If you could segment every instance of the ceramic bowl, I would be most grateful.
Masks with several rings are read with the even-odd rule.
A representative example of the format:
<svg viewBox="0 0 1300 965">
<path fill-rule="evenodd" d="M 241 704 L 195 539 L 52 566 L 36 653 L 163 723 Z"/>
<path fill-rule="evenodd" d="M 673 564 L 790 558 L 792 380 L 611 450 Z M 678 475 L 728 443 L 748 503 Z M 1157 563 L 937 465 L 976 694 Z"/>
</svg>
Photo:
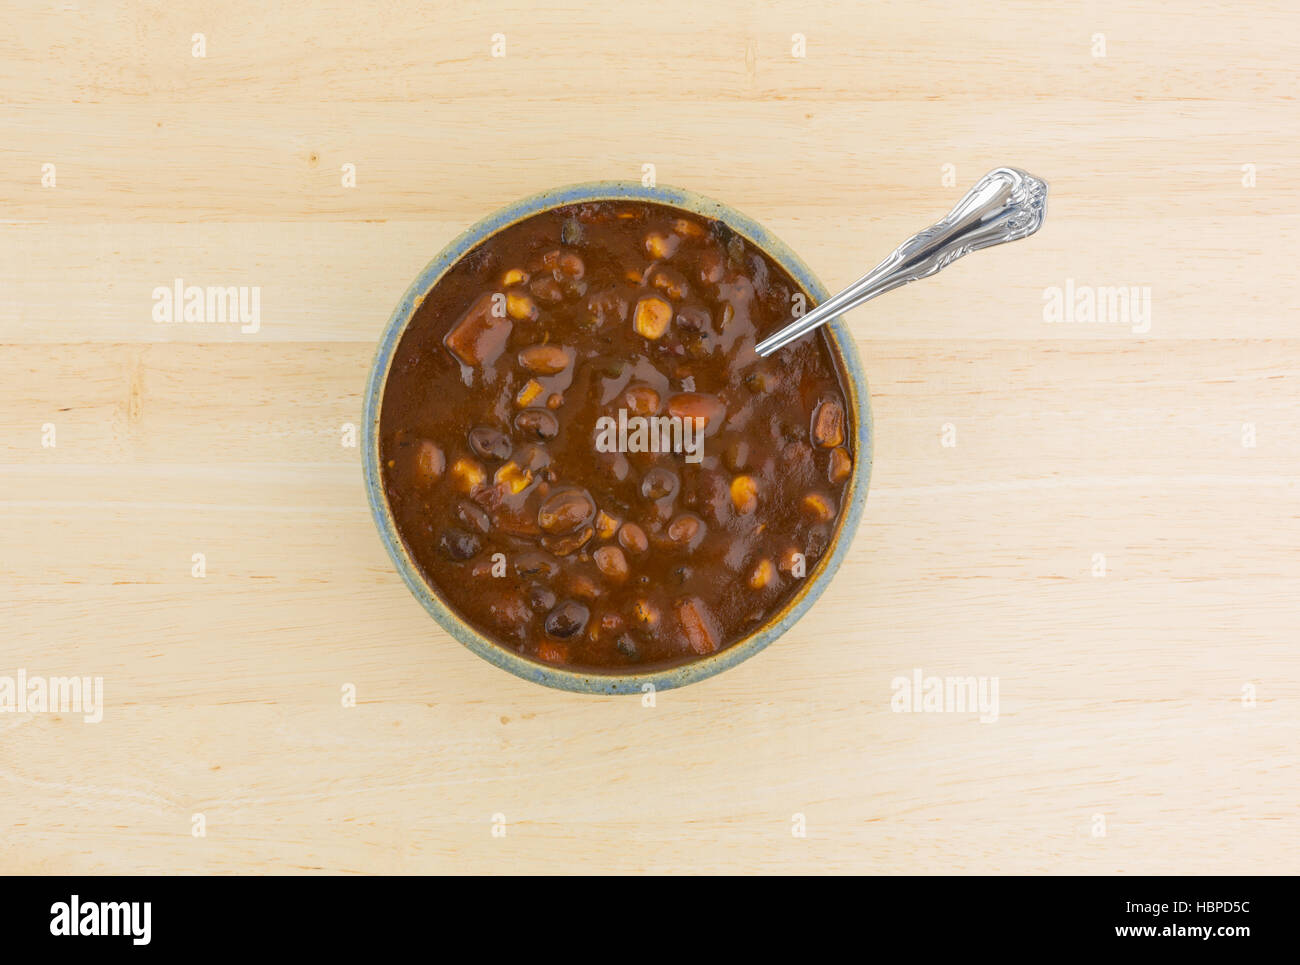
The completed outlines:
<svg viewBox="0 0 1300 965">
<path fill-rule="evenodd" d="M 849 405 L 849 418 L 855 440 L 853 469 L 839 526 L 831 545 L 809 572 L 799 589 L 760 629 L 718 652 L 676 667 L 633 673 L 593 673 L 550 666 L 533 661 L 485 636 L 455 613 L 422 574 L 405 547 L 384 494 L 379 461 L 379 423 L 383 391 L 395 351 L 417 307 L 447 271 L 472 249 L 505 227 L 553 207 L 604 200 L 646 201 L 670 206 L 722 221 L 781 265 L 817 304 L 830 294 L 809 268 L 782 242 L 749 217 L 721 203 L 678 188 L 645 186 L 637 182 L 601 181 L 550 190 L 509 204 L 470 227 L 441 251 L 414 280 L 391 315 L 378 346 L 365 393 L 363 455 L 365 483 L 372 512 L 383 543 L 407 586 L 433 618 L 456 639 L 485 660 L 526 680 L 567 691 L 595 694 L 623 694 L 675 688 L 708 678 L 755 655 L 789 630 L 822 594 L 847 553 L 864 508 L 871 467 L 872 432 L 867 382 L 851 336 L 841 318 L 826 326 Z"/>
</svg>

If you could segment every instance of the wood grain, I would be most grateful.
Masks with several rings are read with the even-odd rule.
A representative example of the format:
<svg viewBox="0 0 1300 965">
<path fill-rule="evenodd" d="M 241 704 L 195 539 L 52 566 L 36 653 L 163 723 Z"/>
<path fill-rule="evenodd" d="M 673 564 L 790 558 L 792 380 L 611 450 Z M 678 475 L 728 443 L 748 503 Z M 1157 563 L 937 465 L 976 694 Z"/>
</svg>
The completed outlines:
<svg viewBox="0 0 1300 965">
<path fill-rule="evenodd" d="M 1291 254 L 1300 242 L 1294 86 L 1300 15 L 1283 3 L 1205 4 L 682 4 L 250 4 L 12 5 L 0 47 L 0 518 L 0 673 L 103 675 L 107 708 L 98 725 L 73 714 L 0 714 L 0 872 L 483 872 L 1290 873 L 1300 842 L 1300 656 L 1297 652 L 1300 354 Z M 563 183 L 643 174 L 726 200 L 770 227 L 836 288 L 944 210 L 988 167 L 1019 164 L 1052 183 L 1048 225 L 1031 241 L 977 255 L 852 316 L 876 415 L 875 466 L 866 516 L 842 569 L 819 604 L 778 644 L 735 670 L 656 700 L 567 696 L 518 681 L 470 655 L 430 621 L 390 567 L 368 516 L 356 449 L 345 447 L 377 336 L 409 279 L 457 232 L 512 198 Z M 151 291 L 174 280 L 262 288 L 262 329 L 154 323 Z M 923 672 L 999 679 L 999 716 L 891 712 L 892 680 Z M 1045 290 L 1066 285 L 1150 288 L 1151 327 L 1044 322 Z M 791 56 L 791 34 L 807 36 L 807 57 Z M 341 186 L 342 164 L 357 165 L 357 187 Z M 494 33 L 506 34 L 506 57 L 489 55 Z"/>
</svg>

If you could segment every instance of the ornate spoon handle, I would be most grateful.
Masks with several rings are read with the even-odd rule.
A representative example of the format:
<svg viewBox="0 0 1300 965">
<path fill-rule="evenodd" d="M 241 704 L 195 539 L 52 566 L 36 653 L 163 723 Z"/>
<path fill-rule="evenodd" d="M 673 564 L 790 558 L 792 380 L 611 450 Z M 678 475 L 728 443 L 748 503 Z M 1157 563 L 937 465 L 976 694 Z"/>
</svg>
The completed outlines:
<svg viewBox="0 0 1300 965">
<path fill-rule="evenodd" d="M 908 239 L 866 275 L 756 346 L 759 356 L 767 356 L 837 316 L 877 296 L 915 280 L 933 275 L 968 252 L 1024 238 L 1040 228 L 1046 212 L 1047 183 L 1021 170 L 1004 166 L 987 173 L 942 220 Z"/>
</svg>

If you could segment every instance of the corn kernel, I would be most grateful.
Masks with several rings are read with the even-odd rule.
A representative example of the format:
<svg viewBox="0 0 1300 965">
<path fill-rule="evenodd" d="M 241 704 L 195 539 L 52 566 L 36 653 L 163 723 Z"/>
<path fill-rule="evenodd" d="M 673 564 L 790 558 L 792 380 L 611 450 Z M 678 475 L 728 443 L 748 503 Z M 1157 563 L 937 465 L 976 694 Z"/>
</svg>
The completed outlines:
<svg viewBox="0 0 1300 965">
<path fill-rule="evenodd" d="M 596 601 L 601 596 L 601 588 L 588 576 L 581 573 L 574 573 L 566 582 L 567 592 L 576 597 L 590 601 Z"/>
<path fill-rule="evenodd" d="M 678 247 L 679 239 L 674 235 L 667 235 L 657 232 L 650 232 L 645 239 L 645 249 L 652 258 L 662 259 L 671 257 Z"/>
<path fill-rule="evenodd" d="M 461 457 L 453 464 L 451 474 L 456 481 L 458 488 L 467 493 L 471 492 L 482 484 L 486 477 L 483 467 L 474 460 Z"/>
<path fill-rule="evenodd" d="M 747 475 L 735 476 L 730 485 L 730 493 L 733 504 L 740 514 L 750 514 L 757 508 L 757 485 L 753 478 Z"/>
<path fill-rule="evenodd" d="M 529 280 L 529 275 L 521 269 L 514 268 L 507 271 L 502 278 L 502 286 L 507 287 L 525 284 Z"/>
<path fill-rule="evenodd" d="M 608 540 L 612 538 L 619 528 L 620 522 L 603 510 L 599 510 L 595 522 L 596 533 L 602 539 Z"/>
<path fill-rule="evenodd" d="M 507 313 L 516 320 L 531 320 L 536 318 L 537 312 L 536 306 L 530 296 L 513 293 L 507 293 L 506 300 Z"/>
<path fill-rule="evenodd" d="M 650 283 L 656 288 L 662 291 L 672 300 L 679 301 L 684 298 L 687 292 L 686 283 L 679 274 L 661 270 L 655 272 Z"/>
<path fill-rule="evenodd" d="M 657 609 L 645 599 L 640 599 L 633 605 L 633 618 L 642 625 L 648 628 L 653 628 L 659 623 L 659 613 Z"/>
<path fill-rule="evenodd" d="M 637 333 L 648 339 L 658 339 L 665 333 L 672 318 L 672 307 L 668 302 L 658 296 L 647 296 L 638 302 L 635 310 L 634 328 Z"/>
<path fill-rule="evenodd" d="M 782 554 L 778 567 L 781 573 L 801 578 L 804 574 L 804 569 L 806 565 L 805 557 L 795 547 L 790 546 Z"/>
<path fill-rule="evenodd" d="M 820 521 L 829 521 L 835 516 L 835 510 L 829 498 L 822 493 L 810 493 L 804 497 L 803 503 L 807 510 Z"/>
<path fill-rule="evenodd" d="M 520 408 L 525 408 L 531 405 L 543 391 L 543 387 L 536 379 L 529 379 L 527 383 L 522 387 L 516 397 L 516 401 Z"/>
<path fill-rule="evenodd" d="M 440 478 L 445 468 L 445 457 L 443 452 L 436 444 L 429 440 L 422 440 L 416 455 L 415 464 L 415 471 L 420 481 L 425 484 L 433 482 Z"/>
<path fill-rule="evenodd" d="M 752 589 L 758 590 L 763 588 L 769 584 L 775 575 L 775 568 L 771 560 L 764 558 L 756 565 L 749 578 L 749 584 Z"/>
<path fill-rule="evenodd" d="M 533 477 L 531 471 L 522 469 L 517 463 L 511 461 L 502 465 L 496 472 L 494 476 L 494 482 L 500 485 L 504 485 L 513 493 L 517 494 L 525 489 L 532 481 Z"/>
<path fill-rule="evenodd" d="M 830 454 L 828 474 L 830 483 L 839 484 L 846 480 L 850 475 L 852 468 L 852 461 L 846 450 L 842 447 L 836 447 Z"/>
<path fill-rule="evenodd" d="M 538 658 L 549 663 L 560 664 L 566 663 L 568 659 L 568 647 L 544 640 L 538 647 L 537 652 Z"/>
</svg>

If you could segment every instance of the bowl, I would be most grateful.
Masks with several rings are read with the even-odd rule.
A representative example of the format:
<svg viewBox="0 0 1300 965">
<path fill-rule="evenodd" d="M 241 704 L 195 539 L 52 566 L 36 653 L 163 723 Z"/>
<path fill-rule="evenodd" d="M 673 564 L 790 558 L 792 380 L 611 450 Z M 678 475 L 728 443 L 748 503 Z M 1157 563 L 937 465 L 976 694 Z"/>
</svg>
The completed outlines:
<svg viewBox="0 0 1300 965">
<path fill-rule="evenodd" d="M 790 629 L 823 593 L 847 553 L 862 514 L 870 475 L 872 437 L 868 387 L 850 332 L 839 317 L 825 327 L 847 399 L 855 446 L 855 456 L 839 525 L 830 547 L 815 564 L 796 593 L 758 630 L 710 656 L 668 668 L 636 673 L 596 673 L 540 664 L 492 640 L 457 615 L 424 577 L 400 538 L 384 492 L 380 469 L 379 424 L 383 391 L 397 347 L 419 304 L 451 267 L 479 244 L 507 226 L 551 208 L 578 203 L 611 200 L 644 201 L 673 207 L 721 221 L 781 265 L 816 304 L 830 294 L 808 267 L 787 246 L 752 219 L 722 203 L 682 189 L 621 181 L 600 181 L 550 190 L 513 202 L 476 223 L 446 246 L 418 275 L 396 306 L 380 339 L 365 393 L 363 423 L 363 470 L 368 499 L 379 534 L 395 566 L 413 595 L 449 634 L 483 659 L 528 681 L 563 690 L 591 694 L 627 694 L 675 688 L 708 678 L 753 656 Z"/>
</svg>

